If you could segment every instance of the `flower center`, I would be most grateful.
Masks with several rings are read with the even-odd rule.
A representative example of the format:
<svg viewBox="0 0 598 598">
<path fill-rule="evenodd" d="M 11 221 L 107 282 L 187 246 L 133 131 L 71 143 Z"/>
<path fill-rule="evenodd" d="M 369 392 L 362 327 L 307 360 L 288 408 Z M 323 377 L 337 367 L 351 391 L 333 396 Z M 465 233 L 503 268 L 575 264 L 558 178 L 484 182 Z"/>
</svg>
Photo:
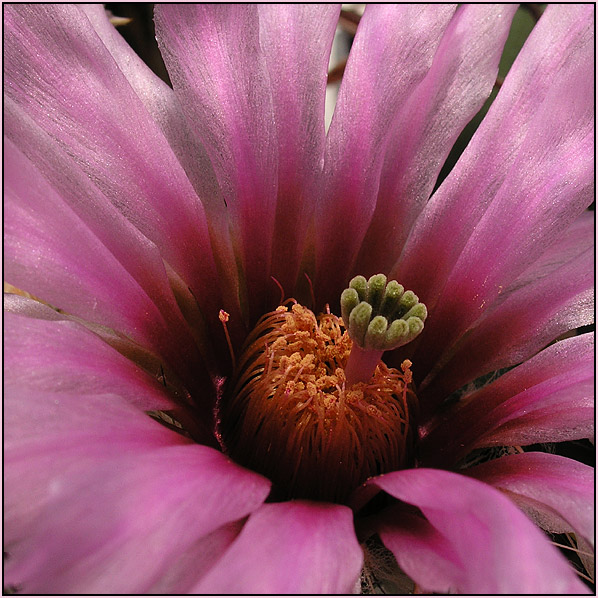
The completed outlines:
<svg viewBox="0 0 598 598">
<path fill-rule="evenodd" d="M 370 283 L 358 276 L 341 299 L 343 319 L 328 312 L 317 317 L 312 311 L 296 303 L 289 307 L 283 305 L 262 317 L 248 338 L 234 375 L 227 387 L 220 403 L 220 433 L 225 449 L 236 461 L 272 479 L 275 498 L 305 498 L 343 502 L 355 488 L 369 477 L 405 467 L 411 457 L 413 415 L 416 399 L 411 382 L 410 361 L 404 361 L 400 371 L 386 366 L 380 359 L 385 347 L 395 347 L 412 334 L 416 324 L 408 322 L 418 298 L 407 297 L 407 304 L 398 309 L 398 302 L 407 293 L 396 293 L 396 283 L 383 286 L 380 297 L 368 296 Z M 408 314 L 406 325 L 384 325 L 375 319 L 385 312 L 390 319 L 393 311 L 401 318 Z M 388 287 L 397 297 L 381 311 Z M 365 311 L 364 302 L 370 305 L 368 324 L 364 315 L 352 311 Z M 349 320 L 348 332 L 344 323 Z"/>
</svg>

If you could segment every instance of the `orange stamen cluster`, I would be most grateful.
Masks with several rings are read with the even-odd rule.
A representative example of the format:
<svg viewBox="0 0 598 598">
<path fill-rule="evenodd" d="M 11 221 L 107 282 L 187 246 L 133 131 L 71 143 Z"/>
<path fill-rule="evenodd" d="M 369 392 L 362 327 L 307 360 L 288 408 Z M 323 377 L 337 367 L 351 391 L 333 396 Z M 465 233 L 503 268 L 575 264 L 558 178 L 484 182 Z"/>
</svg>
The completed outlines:
<svg viewBox="0 0 598 598">
<path fill-rule="evenodd" d="M 267 476 L 273 481 L 275 490 L 281 498 L 309 498 L 342 502 L 361 483 L 371 476 L 402 468 L 409 452 L 410 428 L 408 404 L 416 399 L 409 385 L 411 381 L 410 362 L 404 362 L 401 373 L 380 362 L 370 380 L 347 386 L 344 368 L 353 345 L 341 318 L 329 313 L 316 317 L 310 310 L 295 303 L 291 309 L 281 306 L 261 319 L 248 339 L 233 380 L 221 403 L 222 438 L 226 448 L 235 460 Z"/>
</svg>

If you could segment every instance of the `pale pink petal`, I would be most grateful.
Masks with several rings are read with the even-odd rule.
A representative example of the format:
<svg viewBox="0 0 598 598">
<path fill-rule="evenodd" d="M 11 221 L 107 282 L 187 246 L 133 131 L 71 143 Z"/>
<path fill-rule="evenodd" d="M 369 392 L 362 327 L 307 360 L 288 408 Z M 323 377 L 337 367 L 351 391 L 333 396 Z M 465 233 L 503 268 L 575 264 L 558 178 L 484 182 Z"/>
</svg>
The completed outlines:
<svg viewBox="0 0 598 598">
<path fill-rule="evenodd" d="M 191 390 L 199 390 L 198 383 L 206 374 L 199 354 L 169 287 L 161 260 L 158 264 L 148 259 L 146 273 L 141 275 L 146 287 L 140 284 L 110 250 L 113 243 L 119 244 L 117 226 L 110 232 L 104 222 L 100 224 L 108 236 L 109 249 L 71 208 L 33 165 L 10 140 L 5 140 L 4 164 L 5 168 L 5 251 L 4 256 L 5 280 L 63 310 L 97 324 L 119 331 L 152 350 L 177 369 Z M 161 269 L 162 280 L 146 280 L 154 264 Z M 147 265 L 141 261 L 134 265 L 134 274 Z M 131 257 L 122 256 L 128 266 L 135 252 Z M 143 241 L 138 248 L 143 252 Z"/>
<path fill-rule="evenodd" d="M 353 42 L 327 138 L 323 178 L 316 213 L 316 288 L 325 301 L 339 300 L 336 294 L 346 284 L 348 271 L 359 250 L 374 209 L 387 140 L 398 111 L 405 103 L 429 70 L 436 49 L 455 9 L 455 5 L 389 4 L 371 4 L 366 7 Z"/>
<path fill-rule="evenodd" d="M 369 481 L 400 500 L 419 508 L 427 521 L 412 513 L 405 516 L 398 510 L 391 511 L 381 521 L 379 530 L 382 541 L 394 554 L 400 566 L 424 592 L 487 594 L 553 593 L 558 594 L 589 593 L 566 560 L 535 525 L 505 496 L 490 486 L 458 474 L 434 469 L 413 469 L 390 473 Z"/>
<path fill-rule="evenodd" d="M 517 5 L 477 4 L 464 4 L 459 7 L 445 31 L 428 73 L 400 110 L 387 146 L 374 215 L 362 246 L 354 272 L 367 276 L 380 272 L 388 272 L 397 260 L 412 225 L 431 193 L 439 173 L 451 149 L 465 125 L 474 117 L 492 90 L 498 73 L 498 64 Z"/>
<path fill-rule="evenodd" d="M 594 502 L 595 485 L 593 468 L 572 459 L 546 453 L 530 452 L 506 456 L 468 469 L 464 473 L 504 491 L 543 528 L 558 533 L 574 531 L 583 536 L 593 544 L 595 531 Z"/>
<path fill-rule="evenodd" d="M 325 139 L 324 110 L 328 65 L 331 47 L 339 15 L 340 5 L 298 4 L 263 4 L 258 6 L 260 29 L 260 43 L 265 56 L 272 92 L 274 113 L 278 139 L 279 166 L 278 171 L 278 197 L 272 263 L 272 273 L 288 294 L 293 290 L 299 269 L 307 229 L 315 204 L 314 180 L 323 157 Z"/>
<path fill-rule="evenodd" d="M 560 235 L 558 235 L 553 244 L 506 289 L 504 289 L 496 303 L 499 304 L 520 288 L 559 269 L 563 264 L 578 257 L 588 249 L 594 246 L 593 234 L 595 223 L 595 215 L 593 211 L 586 210 Z"/>
<path fill-rule="evenodd" d="M 52 322 L 4 313 L 5 383 L 29 390 L 51 390 L 76 393 L 82 395 L 108 393 L 118 394 L 143 410 L 176 408 L 176 404 L 159 382 L 82 326 L 70 321 Z"/>
<path fill-rule="evenodd" d="M 538 261 L 529 268 L 508 288 L 475 326 L 439 360 L 433 371 L 420 386 L 420 396 L 431 408 L 453 391 L 483 374 L 523 362 L 560 335 L 581 326 L 591 324 L 594 320 L 593 230 L 594 224 L 593 214 L 587 211 Z"/>
<path fill-rule="evenodd" d="M 206 559 L 208 568 L 215 556 L 197 551 L 198 541 L 225 525 L 247 516 L 263 502 L 269 491 L 269 481 L 234 464 L 216 450 L 196 445 L 170 447 L 137 454 L 129 450 L 118 459 L 103 459 L 88 469 L 64 475 L 57 471 L 52 483 L 52 497 L 41 512 L 33 530 L 23 542 L 14 548 L 9 559 L 8 580 L 28 593 L 144 593 L 167 577 L 173 586 L 162 588 L 170 592 L 179 582 L 171 577 L 171 569 L 189 549 L 198 557 L 195 581 L 200 577 Z M 232 540 L 229 532 L 223 540 L 216 535 L 211 538 L 222 551 Z"/>
<path fill-rule="evenodd" d="M 258 14 L 256 5 L 229 5 L 165 4 L 156 7 L 155 18 L 157 39 L 174 88 L 190 128 L 206 149 L 223 192 L 234 240 L 244 274 L 254 317 L 263 313 L 267 296 L 276 288 L 269 277 L 277 192 L 278 147 L 267 67 L 260 47 Z"/>
<path fill-rule="evenodd" d="M 6 118 L 5 159 L 13 161 L 5 165 L 5 170 L 18 188 L 19 194 L 28 193 L 26 179 L 20 171 L 20 163 L 41 186 L 50 187 L 70 209 L 66 209 L 65 213 L 73 212 L 109 251 L 144 290 L 164 315 L 173 329 L 180 327 L 182 319 L 167 278 L 164 262 L 157 248 L 115 208 L 78 167 L 74 161 L 46 134 L 9 97 L 5 97 L 4 104 Z M 61 219 L 61 211 L 57 207 L 54 219 Z M 28 166 L 24 154 L 34 166 Z"/>
<path fill-rule="evenodd" d="M 141 59 L 110 22 L 103 4 L 86 4 L 80 6 L 116 63 L 143 104 L 162 131 L 193 184 L 199 186 L 198 193 L 202 202 L 209 205 L 218 200 L 222 202 L 221 192 L 205 148 L 199 144 L 188 127 L 177 98 L 172 88 L 159 78 Z"/>
<path fill-rule="evenodd" d="M 430 314 L 414 360 L 422 373 L 429 371 L 446 344 L 453 342 L 473 323 L 498 295 L 500 285 L 509 284 L 551 244 L 555 237 L 575 219 L 592 199 L 593 159 L 593 7 L 588 5 L 549 6 L 519 55 L 489 112 L 459 162 L 418 218 L 401 259 L 391 274 L 397 276 L 426 303 Z"/>
<path fill-rule="evenodd" d="M 492 204 L 481 219 L 453 269 L 436 307 L 428 335 L 442 336 L 446 344 L 459 337 L 498 296 L 503 286 L 510 283 L 541 254 L 544 249 L 593 201 L 593 85 L 585 89 L 588 73 L 594 71 L 593 63 L 590 70 L 583 68 L 559 87 L 555 81 L 554 91 L 567 91 L 557 101 L 544 103 L 545 110 L 538 110 L 538 120 L 544 119 L 544 134 L 530 133 L 520 150 L 526 156 L 516 163 Z M 429 363 L 438 354 L 421 346 Z"/>
<path fill-rule="evenodd" d="M 17 294 L 4 292 L 3 297 L 3 307 L 5 312 L 21 315 L 31 318 L 36 318 L 44 320 L 49 320 L 53 321 L 66 319 L 67 317 L 49 306 L 24 296 Z"/>
<path fill-rule="evenodd" d="M 540 442 L 555 442 L 592 437 L 594 429 L 593 417 L 594 405 L 594 333 L 577 336 L 558 342 L 481 389 L 466 395 L 454 406 L 440 413 L 424 432 L 420 443 L 422 463 L 452 465 L 476 447 L 527 445 Z"/>
<path fill-rule="evenodd" d="M 117 208 L 150 239 L 154 241 L 171 266 L 185 278 L 204 304 L 215 294 L 198 291 L 217 286 L 207 227 L 201 204 L 163 134 L 102 41 L 82 9 L 75 5 L 44 5 L 13 5 L 4 12 L 4 46 L 5 93 L 67 152 L 77 164 Z M 35 149 L 22 146 L 13 122 L 7 133 L 28 156 Z M 43 167 L 39 167 L 49 176 L 56 174 Z"/>
<path fill-rule="evenodd" d="M 352 592 L 359 577 L 363 559 L 362 551 L 356 539 L 351 512 L 347 507 L 330 504 L 300 501 L 266 504 L 252 514 L 239 536 L 228 551 L 192 592 L 196 593 L 271 594 L 342 594 Z"/>
</svg>

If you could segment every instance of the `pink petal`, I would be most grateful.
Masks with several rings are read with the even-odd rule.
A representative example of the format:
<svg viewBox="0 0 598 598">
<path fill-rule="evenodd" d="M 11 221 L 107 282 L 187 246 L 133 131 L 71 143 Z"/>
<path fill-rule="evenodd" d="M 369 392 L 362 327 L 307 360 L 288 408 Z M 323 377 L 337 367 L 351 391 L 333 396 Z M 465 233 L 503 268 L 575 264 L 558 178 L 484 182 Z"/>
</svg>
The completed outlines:
<svg viewBox="0 0 598 598">
<path fill-rule="evenodd" d="M 222 202 L 221 192 L 205 148 L 194 139 L 191 132 L 188 128 L 174 91 L 147 66 L 112 25 L 102 4 L 87 4 L 80 6 L 103 43 L 137 95 L 168 141 L 178 160 L 184 167 L 193 184 L 199 186 L 198 194 L 202 201 L 209 205 L 218 200 Z"/>
<path fill-rule="evenodd" d="M 16 147 L 10 140 L 5 140 L 5 170 L 7 174 L 5 192 L 5 277 L 11 283 L 30 292 L 63 309 L 109 327 L 120 329 L 143 342 L 151 343 L 147 324 L 157 327 L 162 324 L 160 314 L 144 292 L 123 267 L 60 198 L 35 167 Z M 90 268 L 90 259 L 95 261 Z"/>
<path fill-rule="evenodd" d="M 531 452 L 506 456 L 468 469 L 464 473 L 504 491 L 537 521 L 539 525 L 553 532 L 574 531 L 583 536 L 593 544 L 595 527 L 594 508 L 594 469 L 577 461 L 548 453 Z"/>
<path fill-rule="evenodd" d="M 277 162 L 278 158 L 277 135 L 274 124 L 272 101 L 266 63 L 259 44 L 259 25 L 257 7 L 249 5 L 189 5 L 168 4 L 157 6 L 155 12 L 156 34 L 176 94 L 190 129 L 206 149 L 223 192 L 234 239 L 237 244 L 253 312 L 263 313 L 264 301 L 275 287 L 269 277 L 277 191 Z"/>
<path fill-rule="evenodd" d="M 296 4 L 263 4 L 258 7 L 260 27 L 260 42 L 269 72 L 279 149 L 278 196 L 272 263 L 272 273 L 289 295 L 294 287 L 298 272 L 308 226 L 315 204 L 314 180 L 323 156 L 325 139 L 324 110 L 328 65 L 331 47 L 339 15 L 340 5 Z"/>
<path fill-rule="evenodd" d="M 193 185 L 209 216 L 208 225 L 217 268 L 219 285 L 223 290 L 222 297 L 223 303 L 220 307 L 226 308 L 232 315 L 230 325 L 234 332 L 235 322 L 240 314 L 240 310 L 237 299 L 238 293 L 237 269 L 229 236 L 225 205 L 219 185 L 206 150 L 194 137 L 187 125 L 174 91 L 150 70 L 108 20 L 104 6 L 100 4 L 87 4 L 80 6 L 129 83 L 162 132 Z M 208 294 L 199 292 L 201 288 L 189 280 L 196 294 L 200 295 L 199 300 L 203 302 Z"/>
<path fill-rule="evenodd" d="M 512 18 L 517 9 L 517 5 L 466 4 L 459 7 L 445 31 L 428 73 L 399 111 L 387 146 L 374 216 L 364 240 L 355 271 L 366 276 L 389 270 L 394 266 L 414 221 L 430 195 L 439 173 L 454 143 L 464 127 L 476 114 L 492 90 L 498 73 L 498 66 L 503 47 L 508 35 Z"/>
<path fill-rule="evenodd" d="M 352 592 L 359 577 L 363 559 L 362 552 L 355 536 L 351 512 L 346 506 L 300 501 L 266 504 L 252 514 L 238 538 L 229 550 L 193 591 L 199 593 L 253 594 L 257 593 L 278 594 L 342 594 Z"/>
<path fill-rule="evenodd" d="M 83 394 L 116 393 L 144 410 L 176 408 L 176 404 L 157 381 L 81 325 L 69 321 L 53 322 L 5 313 L 5 383 L 30 390 L 53 390 Z"/>
<path fill-rule="evenodd" d="M 589 593 L 587 589 L 558 551 L 515 505 L 499 492 L 487 485 L 461 475 L 445 471 L 428 469 L 412 469 L 395 472 L 374 478 L 371 482 L 395 497 L 420 509 L 427 521 L 412 513 L 405 516 L 396 511 L 389 512 L 380 525 L 380 535 L 384 543 L 394 554 L 401 568 L 426 592 L 488 594 L 547 593 Z"/>
<path fill-rule="evenodd" d="M 443 358 L 420 387 L 420 399 L 435 404 L 466 383 L 484 374 L 524 361 L 562 334 L 581 326 L 591 324 L 594 320 L 593 232 L 594 222 L 593 214 L 587 211 L 540 259 L 523 273 L 501 296 L 501 301 L 487 311 L 477 325 L 465 335 L 459 343 L 447 352 L 448 357 Z"/>
<path fill-rule="evenodd" d="M 230 547 L 243 527 L 243 519 L 225 525 L 197 540 L 193 545 L 177 556 L 176 560 L 170 563 L 168 571 L 150 587 L 145 590 L 147 594 L 175 594 L 190 593 L 196 584 L 218 561 Z"/>
<path fill-rule="evenodd" d="M 52 498 L 41 513 L 33 531 L 13 552 L 9 561 L 9 583 L 18 583 L 24 592 L 59 593 L 142 593 L 161 583 L 161 578 L 171 576 L 171 568 L 190 549 L 198 559 L 195 581 L 199 578 L 205 561 L 211 564 L 214 555 L 197 553 L 198 541 L 228 524 L 248 515 L 263 502 L 269 492 L 269 483 L 264 479 L 231 463 L 221 454 L 207 447 L 189 445 L 169 447 L 147 453 L 131 453 L 95 463 L 93 468 L 66 475 L 57 474 L 52 483 Z M 230 532 L 222 540 L 219 536 L 227 530 L 211 538 L 222 551 L 232 540 Z M 171 586 L 163 589 L 168 591 L 179 582 L 171 578 Z"/>
<path fill-rule="evenodd" d="M 162 254 L 204 301 L 200 289 L 217 285 L 206 221 L 199 200 L 162 133 L 80 7 L 72 5 L 12 5 L 5 13 L 5 93 L 71 156 L 77 164 L 119 210 L 160 248 Z M 21 143 L 14 123 L 9 121 L 8 134 L 28 156 L 34 150 Z M 46 175 L 63 176 L 64 174 L 49 172 L 41 166 L 43 160 L 38 163 Z"/>
<path fill-rule="evenodd" d="M 426 464 L 452 464 L 475 448 L 493 446 L 517 446 L 543 442 L 555 442 L 584 438 L 593 436 L 594 333 L 563 340 L 551 346 L 521 365 L 508 372 L 489 385 L 465 396 L 452 408 L 441 414 L 424 432 L 420 445 L 422 462 Z"/>
<path fill-rule="evenodd" d="M 111 251 L 113 243 L 120 244 L 117 225 L 111 232 L 104 221 L 101 225 L 108 236 L 109 249 L 71 208 L 33 165 L 10 140 L 5 140 L 5 279 L 19 288 L 23 288 L 53 305 L 96 324 L 119 331 L 154 351 L 177 369 L 192 390 L 202 376 L 202 362 L 167 282 L 161 258 L 158 266 L 153 258 L 160 256 L 149 254 L 147 263 L 134 260 L 135 253 L 143 252 L 148 241 L 141 241 L 128 257 L 123 256 L 127 267 L 133 257 L 135 273 L 146 268 L 142 281 L 148 285 L 143 288 Z M 161 267 L 155 280 L 146 280 L 154 265 Z M 132 240 L 125 235 L 124 245 Z"/>
<path fill-rule="evenodd" d="M 117 459 L 130 452 L 141 453 L 164 447 L 190 443 L 188 439 L 162 426 L 121 397 L 107 394 L 82 396 L 78 393 L 39 391 L 6 385 L 4 391 L 4 432 L 5 534 L 6 548 L 10 553 L 15 542 L 25 539 L 36 527 L 35 523 L 42 509 L 52 497 L 57 479 L 72 472 L 84 472 L 106 459 Z"/>
<path fill-rule="evenodd" d="M 436 49 L 455 9 L 454 5 L 388 4 L 372 4 L 367 6 L 358 28 L 343 77 L 334 114 L 327 137 L 323 178 L 316 214 L 316 287 L 326 301 L 338 300 L 336 294 L 346 284 L 348 271 L 360 247 L 374 210 L 386 145 L 392 125 L 399 109 L 406 103 L 428 71 Z"/>
<path fill-rule="evenodd" d="M 508 284 L 538 257 L 560 231 L 567 227 L 591 200 L 593 173 L 593 85 L 593 7 L 581 5 L 549 6 L 519 55 L 487 116 L 455 168 L 418 218 L 401 259 L 391 274 L 400 273 L 401 282 L 416 292 L 427 305 L 430 314 L 414 361 L 423 372 L 429 371 L 444 347 L 458 338 L 497 296 L 501 285 Z M 446 343 L 437 343 L 436 338 L 444 338 Z"/>
<path fill-rule="evenodd" d="M 174 372 L 166 367 L 163 361 L 153 353 L 131 340 L 111 330 L 99 325 L 95 325 L 69 314 L 57 312 L 50 307 L 35 300 L 17 294 L 4 294 L 4 310 L 6 314 L 14 314 L 36 319 L 55 321 L 66 321 L 75 322 L 77 326 L 83 326 L 132 362 L 140 366 L 145 370 L 157 376 L 162 376 L 163 381 L 167 376 L 169 385 L 174 393 L 177 387 Z"/>
</svg>

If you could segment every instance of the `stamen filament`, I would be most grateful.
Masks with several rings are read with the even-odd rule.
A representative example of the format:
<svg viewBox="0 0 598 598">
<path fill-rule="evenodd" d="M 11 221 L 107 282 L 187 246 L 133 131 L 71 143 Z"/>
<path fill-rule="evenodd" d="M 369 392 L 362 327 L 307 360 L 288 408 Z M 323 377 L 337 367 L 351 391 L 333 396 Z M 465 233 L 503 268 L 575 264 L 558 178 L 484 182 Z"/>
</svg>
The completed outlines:
<svg viewBox="0 0 598 598">
<path fill-rule="evenodd" d="M 219 318 L 223 326 L 224 332 L 226 339 L 231 359 L 233 371 L 236 366 L 236 361 L 229 333 L 227 327 L 226 323 L 228 322 L 230 315 L 225 311 L 221 309 L 219 313 Z"/>
</svg>

